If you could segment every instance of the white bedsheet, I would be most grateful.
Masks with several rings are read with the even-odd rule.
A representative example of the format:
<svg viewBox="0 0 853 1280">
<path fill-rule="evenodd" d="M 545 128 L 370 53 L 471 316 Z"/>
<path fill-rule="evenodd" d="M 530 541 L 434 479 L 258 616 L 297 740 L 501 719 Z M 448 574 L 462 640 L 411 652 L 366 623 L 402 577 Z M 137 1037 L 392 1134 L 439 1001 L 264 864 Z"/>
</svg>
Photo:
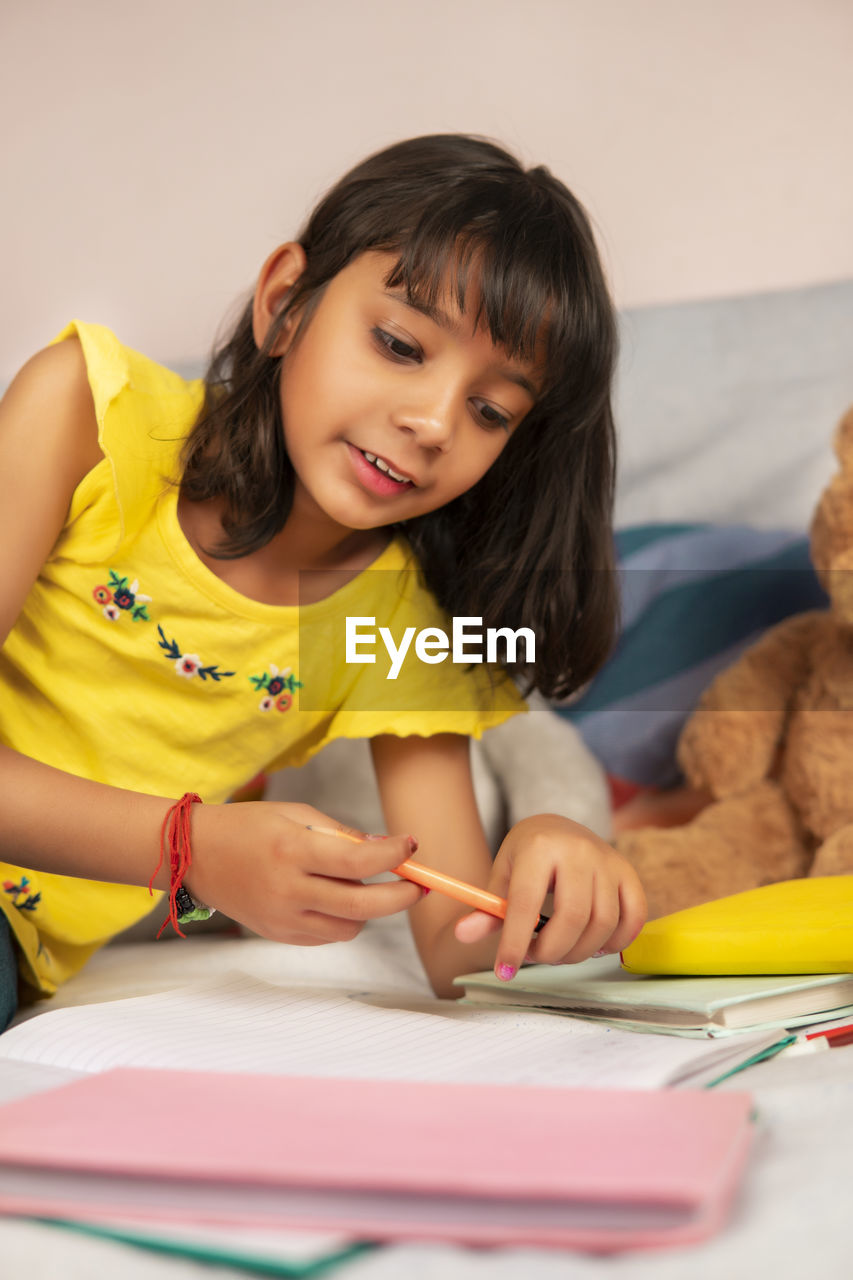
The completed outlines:
<svg viewBox="0 0 853 1280">
<path fill-rule="evenodd" d="M 822 1280 L 841 1280 L 851 1275 L 847 1221 L 853 1188 L 850 1153 L 853 1148 L 853 1046 L 819 1054 L 775 1059 L 739 1075 L 721 1087 L 748 1088 L 755 1094 L 760 1119 L 757 1141 L 730 1223 L 715 1239 L 689 1250 L 599 1258 L 553 1251 L 507 1250 L 478 1252 L 434 1245 L 390 1246 L 358 1256 L 330 1273 L 354 1280 L 478 1280 L 503 1280 L 625 1277 L 629 1280 L 753 1280 L 757 1273 L 799 1278 L 819 1269 Z M 426 994 L 426 985 L 403 921 L 393 921 L 363 933 L 355 943 L 308 949 L 281 947 L 255 939 L 206 939 L 114 945 L 97 955 L 84 972 L 61 991 L 51 1008 L 169 989 L 237 967 L 271 979 L 334 986 L 342 977 L 411 996 Z M 0 1274 L 9 1280 L 88 1280 L 99 1274 L 127 1280 L 186 1280 L 199 1274 L 199 1264 L 24 1221 L 0 1220 Z M 0 1098 L 18 1095 L 29 1086 L 18 1073 L 0 1070 Z M 40 1071 L 31 1077 L 34 1087 L 60 1079 Z M 225 1268 L 214 1273 L 225 1278 L 246 1273 Z"/>
</svg>

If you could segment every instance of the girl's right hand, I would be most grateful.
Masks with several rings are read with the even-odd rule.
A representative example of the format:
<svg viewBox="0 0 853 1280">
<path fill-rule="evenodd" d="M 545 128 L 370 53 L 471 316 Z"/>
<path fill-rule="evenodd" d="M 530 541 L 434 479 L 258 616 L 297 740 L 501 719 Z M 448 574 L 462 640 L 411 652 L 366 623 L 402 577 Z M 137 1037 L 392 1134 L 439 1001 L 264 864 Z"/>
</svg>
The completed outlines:
<svg viewBox="0 0 853 1280">
<path fill-rule="evenodd" d="M 183 882 L 193 899 L 220 910 L 265 938 L 298 945 L 313 945 L 354 939 L 368 919 L 394 914 L 416 905 L 426 891 L 405 880 L 365 885 L 363 879 L 390 870 L 412 855 L 409 836 L 368 838 L 341 825 L 307 804 L 262 801 L 191 807 L 192 865 Z M 362 844 L 306 829 L 308 825 L 342 830 L 362 838 Z"/>
</svg>

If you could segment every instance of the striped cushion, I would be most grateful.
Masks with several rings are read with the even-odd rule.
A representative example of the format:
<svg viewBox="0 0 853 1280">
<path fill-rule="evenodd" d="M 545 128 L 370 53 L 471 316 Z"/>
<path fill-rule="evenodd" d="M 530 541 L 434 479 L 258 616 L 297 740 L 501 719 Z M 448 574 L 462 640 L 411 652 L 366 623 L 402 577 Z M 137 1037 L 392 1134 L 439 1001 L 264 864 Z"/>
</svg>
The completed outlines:
<svg viewBox="0 0 853 1280">
<path fill-rule="evenodd" d="M 644 786 L 668 787 L 680 781 L 674 753 L 681 727 L 708 683 L 764 631 L 793 613 L 826 606 L 827 600 L 810 565 L 808 541 L 801 532 L 760 530 L 745 526 L 671 525 L 638 525 L 616 534 L 622 595 L 622 630 L 615 652 L 579 700 L 556 709 L 574 723 L 610 775 Z"/>
</svg>

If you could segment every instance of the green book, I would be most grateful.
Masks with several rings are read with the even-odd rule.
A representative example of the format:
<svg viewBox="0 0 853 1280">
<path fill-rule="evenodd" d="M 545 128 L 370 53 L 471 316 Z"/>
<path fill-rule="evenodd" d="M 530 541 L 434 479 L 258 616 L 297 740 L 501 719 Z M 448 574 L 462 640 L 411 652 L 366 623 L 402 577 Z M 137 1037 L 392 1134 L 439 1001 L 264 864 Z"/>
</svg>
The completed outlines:
<svg viewBox="0 0 853 1280">
<path fill-rule="evenodd" d="M 454 983 L 464 988 L 464 1003 L 533 1008 L 572 1015 L 636 1029 L 686 1035 L 723 1035 L 738 1031 L 790 1027 L 853 1015 L 853 974 L 698 977 L 645 976 L 623 970 L 617 956 L 594 959 L 573 965 L 523 967 L 511 982 L 501 982 L 491 971 L 462 975 Z"/>
</svg>

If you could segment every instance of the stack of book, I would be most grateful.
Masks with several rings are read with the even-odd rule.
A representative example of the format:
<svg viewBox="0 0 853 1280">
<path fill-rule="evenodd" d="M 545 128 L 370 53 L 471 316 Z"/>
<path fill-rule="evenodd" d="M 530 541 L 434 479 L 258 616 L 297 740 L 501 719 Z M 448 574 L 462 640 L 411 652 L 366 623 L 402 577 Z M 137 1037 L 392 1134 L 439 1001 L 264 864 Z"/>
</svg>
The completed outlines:
<svg viewBox="0 0 853 1280">
<path fill-rule="evenodd" d="M 673 977 L 634 974 L 624 971 L 617 957 L 606 957 L 570 966 L 532 966 L 523 968 L 509 984 L 499 981 L 491 971 L 464 975 L 455 982 L 464 989 L 464 1000 L 471 1004 L 538 1009 L 601 1021 L 624 1028 L 693 1037 L 721 1037 L 743 1032 L 790 1028 L 853 1015 L 853 974 Z"/>
</svg>

